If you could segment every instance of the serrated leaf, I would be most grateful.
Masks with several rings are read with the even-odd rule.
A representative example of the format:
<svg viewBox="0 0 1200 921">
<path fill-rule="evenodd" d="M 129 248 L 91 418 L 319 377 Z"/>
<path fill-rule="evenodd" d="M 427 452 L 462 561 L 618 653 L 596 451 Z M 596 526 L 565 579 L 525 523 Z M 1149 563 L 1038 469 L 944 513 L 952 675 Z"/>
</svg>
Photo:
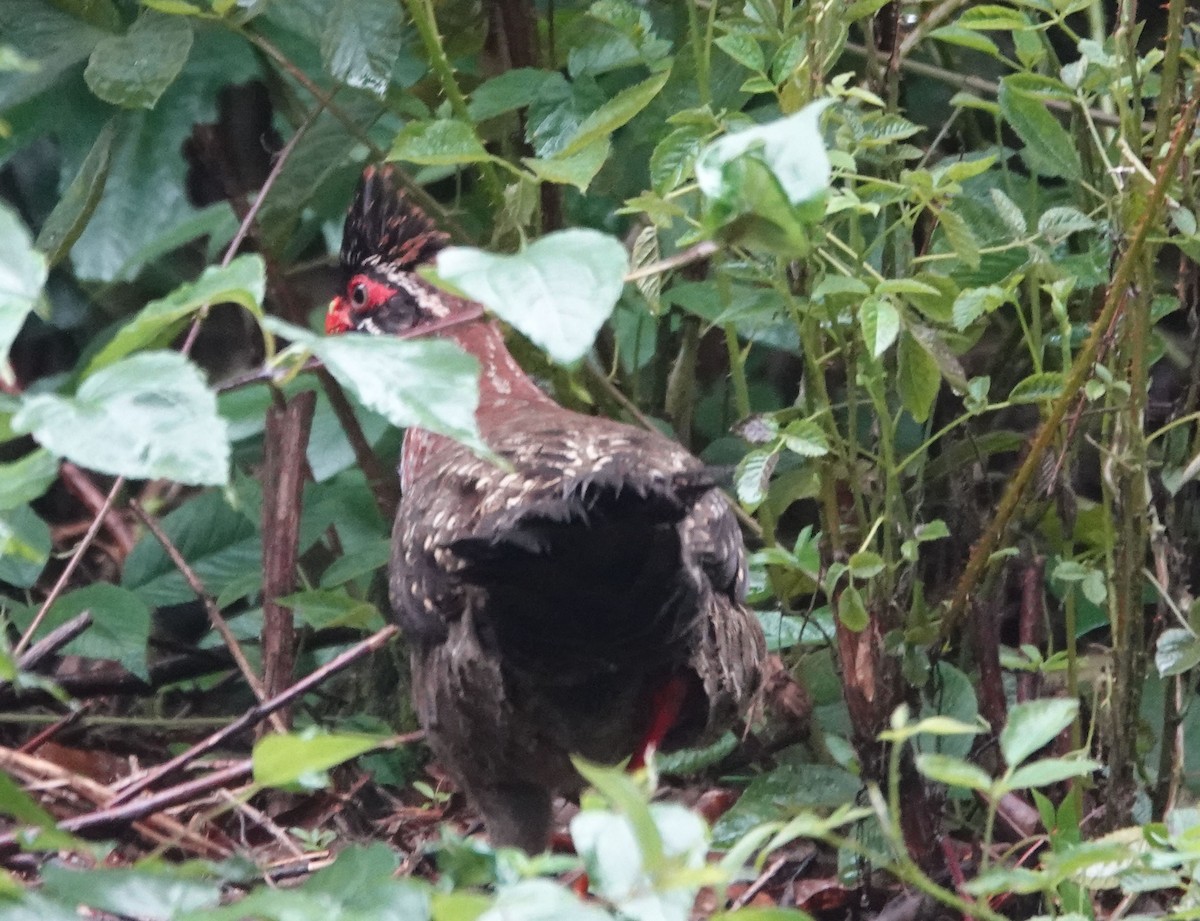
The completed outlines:
<svg viewBox="0 0 1200 921">
<path fill-rule="evenodd" d="M 999 737 L 1000 747 L 1008 767 L 1016 767 L 1049 742 L 1070 725 L 1078 713 L 1079 703 L 1078 699 L 1050 698 L 1018 704 L 1010 709 L 1007 723 Z"/>
<path fill-rule="evenodd" d="M 91 612 L 92 624 L 87 630 L 63 648 L 64 653 L 88 658 L 116 660 L 130 672 L 144 680 L 148 679 L 147 648 L 151 625 L 151 610 L 136 594 L 118 586 L 103 582 L 96 583 L 65 594 L 51 608 L 42 626 L 40 635 L 66 622 L 84 611 Z"/>
<path fill-rule="evenodd" d="M 40 298 L 48 273 L 46 258 L 34 248 L 30 234 L 12 209 L 0 202 L 0 380 L 11 380 L 7 371 L 9 351 L 26 318 Z"/>
<path fill-rule="evenodd" d="M 821 457 L 829 452 L 829 445 L 824 431 L 817 423 L 807 420 L 795 420 L 787 425 L 781 433 L 783 444 L 791 452 L 806 457 Z"/>
<path fill-rule="evenodd" d="M 471 125 L 451 118 L 432 121 L 414 121 L 406 125 L 397 136 L 387 157 L 388 160 L 401 160 L 422 165 L 450 166 L 484 162 L 491 159 Z"/>
<path fill-rule="evenodd" d="M 888 299 L 879 297 L 870 297 L 860 305 L 858 314 L 860 330 L 865 344 L 874 358 L 879 358 L 888 350 L 895 341 L 900 331 L 900 316 L 898 311 Z"/>
<path fill-rule="evenodd" d="M 230 448 L 226 424 L 217 412 L 215 395 L 208 389 L 199 369 L 183 356 L 172 352 L 148 352 L 132 356 L 87 376 L 73 398 L 48 394 L 26 395 L 12 423 L 16 430 L 29 433 L 47 449 L 90 470 L 138 479 L 167 479 L 194 485 L 223 485 L 228 481 Z"/>
<path fill-rule="evenodd" d="M 591 182 L 609 157 L 611 150 L 611 143 L 608 138 L 602 138 L 570 156 L 558 156 L 551 158 L 523 158 L 522 161 L 540 181 L 544 181 L 575 186 L 581 193 L 586 191 Z"/>
<path fill-rule="evenodd" d="M 186 319 L 205 306 L 223 303 L 237 303 L 259 319 L 262 315 L 261 303 L 265 295 L 266 276 L 263 258 L 255 253 L 236 257 L 228 266 L 209 266 L 196 281 L 182 284 L 167 296 L 150 302 L 136 315 L 122 326 L 117 333 L 92 359 L 84 373 L 91 374 L 142 348 L 166 346 L 178 332 Z"/>
<path fill-rule="evenodd" d="M 326 20 L 321 42 L 321 56 L 326 70 L 336 79 L 349 86 L 367 91 L 382 97 L 388 88 L 394 65 L 402 46 L 401 4 L 395 0 L 335 0 Z"/>
<path fill-rule="evenodd" d="M 472 447 L 483 449 L 475 419 L 478 397 L 479 367 L 477 361 L 452 342 L 436 339 L 401 339 L 355 335 L 321 337 L 268 315 L 263 322 L 271 331 L 302 345 L 319 357 L 333 376 L 356 397 L 362 405 L 381 414 L 397 427 L 404 428 L 415 426 L 454 438 Z"/>
<path fill-rule="evenodd" d="M 599 139 L 607 137 L 643 110 L 662 89 L 670 75 L 670 71 L 666 70 L 623 90 L 595 110 L 583 120 L 573 134 L 563 141 L 561 149 L 555 151 L 555 155 L 561 157 L 571 156 Z"/>
<path fill-rule="evenodd" d="M 361 734 L 313 733 L 300 734 L 276 734 L 265 736 L 255 745 L 252 753 L 253 775 L 256 782 L 267 786 L 282 787 L 299 783 L 306 784 L 328 769 L 378 747 L 385 737 Z"/>
<path fill-rule="evenodd" d="M 1028 226 L 1024 215 L 1019 206 L 1000 189 L 992 188 L 989 194 L 997 213 L 1010 232 L 1013 238 L 1022 238 L 1028 231 Z"/>
<path fill-rule="evenodd" d="M 992 312 L 1009 300 L 1008 293 L 1001 287 L 994 285 L 964 289 L 955 298 L 952 310 L 953 323 L 957 330 L 964 330 L 979 318 Z"/>
<path fill-rule="evenodd" d="M 1053 244 L 1064 240 L 1072 234 L 1086 230 L 1093 229 L 1096 225 L 1095 221 L 1074 207 L 1066 206 L 1052 207 L 1044 212 L 1038 220 L 1038 232 Z"/>
<path fill-rule="evenodd" d="M 750 36 L 742 32 L 731 32 L 717 38 L 714 43 L 735 61 L 744 67 L 757 73 L 764 72 L 766 65 L 765 59 L 761 46 Z"/>
<path fill-rule="evenodd" d="M 1014 386 L 1008 397 L 1009 403 L 1030 403 L 1056 399 L 1063 393 L 1063 375 L 1059 372 L 1038 372 L 1028 376 Z"/>
<path fill-rule="evenodd" d="M 962 216 L 950 208 L 942 208 L 938 213 L 939 223 L 952 250 L 966 267 L 973 270 L 979 268 L 981 257 L 980 246 L 977 238 Z"/>
<path fill-rule="evenodd" d="M 668 194 L 689 179 L 703 143 L 709 133 L 705 127 L 694 125 L 685 125 L 672 131 L 657 144 L 651 156 L 649 165 L 652 188 L 660 194 Z"/>
<path fill-rule="evenodd" d="M 179 75 L 187 60 L 193 41 L 192 27 L 186 18 L 143 9 L 124 35 L 104 37 L 96 46 L 90 57 L 84 75 L 88 85 L 96 95 L 107 102 L 131 108 L 153 108 L 163 93 Z"/>
<path fill-rule="evenodd" d="M 1033 94 L 1019 90 L 1010 78 L 1003 78 L 998 99 L 1003 116 L 1024 143 L 1022 155 L 1032 170 L 1044 176 L 1063 178 L 1078 181 L 1082 178 L 1082 166 L 1077 148 L 1070 135 L 1047 109 L 1043 101 Z"/>
<path fill-rule="evenodd" d="M 48 264 L 54 266 L 65 257 L 84 230 L 103 194 L 111 166 L 114 142 L 121 120 L 119 116 L 108 121 L 100 132 L 74 178 L 44 223 L 36 241 L 37 248 L 45 254 Z"/>
<path fill-rule="evenodd" d="M 919 424 L 928 418 L 941 385 L 941 375 L 937 364 L 924 347 L 910 333 L 906 332 L 900 338 L 896 384 L 902 404 Z"/>
<path fill-rule="evenodd" d="M 437 254 L 437 271 L 440 276 L 517 328 L 556 361 L 567 365 L 581 359 L 591 347 L 599 328 L 612 312 L 623 288 L 629 260 L 623 246 L 614 238 L 594 230 L 580 228 L 550 233 L 514 255 L 494 254 L 471 248 L 451 247 Z"/>
<path fill-rule="evenodd" d="M 748 511 L 754 511 L 765 500 L 770 479 L 779 459 L 779 451 L 769 448 L 752 450 L 738 463 L 734 476 L 735 491 L 739 500 Z"/>
<path fill-rule="evenodd" d="M 539 95 L 548 82 L 562 78 L 558 73 L 530 68 L 514 68 L 486 81 L 472 91 L 468 109 L 469 116 L 477 123 L 530 105 Z"/>
</svg>

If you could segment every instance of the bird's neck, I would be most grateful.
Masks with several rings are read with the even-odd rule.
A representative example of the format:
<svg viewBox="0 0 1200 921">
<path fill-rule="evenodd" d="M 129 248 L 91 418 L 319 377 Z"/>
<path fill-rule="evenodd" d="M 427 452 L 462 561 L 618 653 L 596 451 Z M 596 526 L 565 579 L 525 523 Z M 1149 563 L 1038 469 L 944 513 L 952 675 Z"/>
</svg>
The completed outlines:
<svg viewBox="0 0 1200 921">
<path fill-rule="evenodd" d="M 450 339 L 476 358 L 480 365 L 479 402 L 476 411 L 477 425 L 485 443 L 498 425 L 512 418 L 513 414 L 531 407 L 544 410 L 559 408 L 552 399 L 540 390 L 512 356 L 496 323 L 485 318 L 450 327 L 439 333 L 441 337 Z M 446 437 L 421 429 L 413 428 L 406 431 L 401 462 L 402 489 L 407 489 L 433 452 L 447 441 Z"/>
</svg>

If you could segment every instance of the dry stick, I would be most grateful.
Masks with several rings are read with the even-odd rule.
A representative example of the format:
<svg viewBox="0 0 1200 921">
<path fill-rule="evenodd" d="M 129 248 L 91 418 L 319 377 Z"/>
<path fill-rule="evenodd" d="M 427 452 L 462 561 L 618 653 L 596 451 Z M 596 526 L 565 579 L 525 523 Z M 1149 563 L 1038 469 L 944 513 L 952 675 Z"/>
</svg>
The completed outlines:
<svg viewBox="0 0 1200 921">
<path fill-rule="evenodd" d="M 208 592 L 202 581 L 184 558 L 181 553 L 153 516 L 149 515 L 136 500 L 130 500 L 130 507 L 164 549 L 175 566 L 184 577 L 189 586 L 203 604 L 210 622 L 221 637 L 240 671 L 257 699 L 261 702 L 267 698 L 262 684 L 212 596 Z M 276 716 L 271 722 L 279 732 L 286 732 L 286 725 Z"/>
<path fill-rule="evenodd" d="M 85 471 L 69 461 L 63 460 L 60 465 L 60 474 L 70 489 L 94 515 L 103 504 L 104 495 L 95 485 Z M 135 542 L 134 535 L 124 520 L 111 509 L 105 517 L 106 527 L 119 548 L 123 558 L 131 552 Z"/>
<path fill-rule="evenodd" d="M 57 823 L 60 829 L 74 833 L 112 825 L 123 825 L 191 800 L 212 790 L 237 781 L 252 773 L 252 759 L 244 759 L 236 763 L 130 803 L 117 804 L 120 798 L 113 800 L 113 806 Z"/>
<path fill-rule="evenodd" d="M 112 803 L 112 794 L 109 788 L 90 778 L 77 774 L 46 760 L 8 748 L 0 747 L 0 769 L 32 783 L 50 781 L 63 785 L 73 794 L 103 808 Z M 223 858 L 229 856 L 229 850 L 216 844 L 167 815 L 153 815 L 144 822 L 135 822 L 134 827 L 139 833 L 156 844 L 185 844 L 198 853 L 211 857 Z M 13 831 L 0 835 L 0 849 L 6 849 L 17 845 L 17 832 Z"/>
<path fill-rule="evenodd" d="M 1091 373 L 1107 330 L 1124 304 L 1148 236 L 1161 223 L 1161 210 L 1167 189 L 1178 166 L 1200 103 L 1200 96 L 1195 96 L 1187 103 L 1175 128 L 1170 147 L 1162 161 L 1144 206 L 1144 212 L 1118 264 L 1101 309 L 1067 376 L 1061 396 L 1055 400 L 1036 434 L 1022 463 L 1007 485 L 993 517 L 984 533 L 972 548 L 968 561 L 957 584 L 940 632 L 943 641 L 949 637 L 960 620 L 972 593 L 979 581 L 993 552 L 1006 530 L 1055 435 L 1068 409 L 1078 397 Z"/>
<path fill-rule="evenodd" d="M 120 791 L 114 799 L 112 805 L 128 801 L 134 796 L 216 747 L 229 738 L 286 706 L 315 686 L 364 655 L 380 648 L 400 631 L 395 625 L 387 625 L 365 640 L 348 649 L 294 684 L 276 697 L 263 702 L 247 711 L 243 715 L 174 758 L 150 771 Z"/>
<path fill-rule="evenodd" d="M 97 535 L 108 512 L 113 506 L 117 496 L 125 481 L 125 477 L 118 477 L 114 482 L 100 509 L 96 513 L 90 526 L 68 560 L 67 564 L 44 601 L 27 629 L 13 649 L 13 654 L 19 657 L 29 644 L 33 635 L 42 622 L 51 607 L 61 594 L 81 561 L 82 557 Z"/>
<path fill-rule="evenodd" d="M 279 603 L 278 598 L 291 593 L 296 586 L 296 565 L 299 543 L 301 501 L 306 471 L 305 452 L 311 427 L 316 398 L 315 391 L 303 391 L 281 407 L 273 406 L 268 410 L 264 456 L 264 480 L 269 486 L 264 493 L 262 511 L 263 553 L 263 600 L 264 616 L 261 634 L 263 661 L 263 688 L 266 696 L 276 696 L 293 680 L 295 654 L 295 627 L 291 609 Z M 290 715 L 282 709 L 273 725 L 290 726 Z"/>
<path fill-rule="evenodd" d="M 56 628 L 32 646 L 18 658 L 18 668 L 25 671 L 32 670 L 42 661 L 85 631 L 92 623 L 91 611 L 83 611 L 65 623 Z"/>
</svg>

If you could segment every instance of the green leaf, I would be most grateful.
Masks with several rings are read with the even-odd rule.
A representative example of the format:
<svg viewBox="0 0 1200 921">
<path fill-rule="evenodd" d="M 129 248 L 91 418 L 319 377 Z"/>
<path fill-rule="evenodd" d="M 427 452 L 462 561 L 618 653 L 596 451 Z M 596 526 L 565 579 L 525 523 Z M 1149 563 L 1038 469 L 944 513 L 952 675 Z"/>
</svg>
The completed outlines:
<svg viewBox="0 0 1200 921">
<path fill-rule="evenodd" d="M 764 54 L 759 44 L 750 36 L 742 32 L 732 32 L 716 38 L 715 44 L 735 61 L 749 70 L 759 73 L 766 71 L 766 64 Z"/>
<path fill-rule="evenodd" d="M 96 46 L 90 57 L 84 77 L 93 92 L 107 102 L 131 108 L 153 108 L 164 92 L 179 75 L 187 60 L 193 41 L 193 30 L 185 17 L 164 14 L 151 10 L 143 10 L 124 35 L 104 37 Z"/>
<path fill-rule="evenodd" d="M 1000 735 L 999 743 L 1008 767 L 1016 767 L 1032 754 L 1047 744 L 1071 724 L 1078 714 L 1079 701 L 1075 699 L 1052 698 L 1032 701 L 1015 705 L 1009 712 L 1007 723 Z"/>
<path fill-rule="evenodd" d="M 49 266 L 56 265 L 68 253 L 87 225 L 103 194 L 111 166 L 114 141 L 122 119 L 116 115 L 102 129 L 71 183 L 44 223 L 36 241 L 37 248 L 44 253 Z"/>
<path fill-rule="evenodd" d="M 1062 372 L 1038 372 L 1028 376 L 1015 385 L 1007 398 L 1010 403 L 1029 403 L 1046 401 L 1056 399 L 1062 394 L 1064 381 Z"/>
<path fill-rule="evenodd" d="M 854 801 L 861 791 L 862 781 L 846 770 L 832 765 L 785 762 L 772 770 L 753 779 L 734 807 L 719 819 L 713 833 L 718 846 L 727 847 L 753 828 L 766 822 L 785 820 L 810 809 L 832 809 Z"/>
<path fill-rule="evenodd" d="M 33 247 L 30 235 L 13 210 L 0 202 L 0 380 L 11 380 L 8 370 L 8 357 L 10 349 L 26 318 L 40 298 L 48 273 L 48 266 L 45 257 Z"/>
<path fill-rule="evenodd" d="M 964 330 L 979 318 L 992 312 L 1000 306 L 1010 300 L 1009 294 L 1001 287 L 994 285 L 963 289 L 955 299 L 952 310 L 953 322 L 957 330 Z"/>
<path fill-rule="evenodd" d="M 296 618 L 314 629 L 322 629 L 334 627 L 349 627 L 367 630 L 378 630 L 385 624 L 377 607 L 369 602 L 353 598 L 345 590 L 333 589 L 301 591 L 276 599 L 278 603 L 291 608 Z"/>
<path fill-rule="evenodd" d="M 334 377 L 355 396 L 362 405 L 383 415 L 396 427 L 405 428 L 415 426 L 454 438 L 472 446 L 482 448 L 475 419 L 478 396 L 479 368 L 477 361 L 452 342 L 436 339 L 401 340 L 388 337 L 354 336 L 320 337 L 271 316 L 264 321 L 267 328 L 298 343 L 319 357 Z"/>
<path fill-rule="evenodd" d="M 599 139 L 607 137 L 620 127 L 624 125 L 645 108 L 663 88 L 670 74 L 668 70 L 652 76 L 646 80 L 623 90 L 587 116 L 573 133 L 563 141 L 561 149 L 554 152 L 559 157 L 571 156 Z"/>
<path fill-rule="evenodd" d="M 0 581 L 19 588 L 29 588 L 37 582 L 48 559 L 52 545 L 49 527 L 26 504 L 18 507 L 0 512 Z"/>
<path fill-rule="evenodd" d="M 1164 678 L 1182 674 L 1190 670 L 1200 663 L 1200 639 L 1190 630 L 1183 628 L 1170 628 L 1162 632 L 1158 639 L 1155 650 L 1155 664 L 1160 676 Z"/>
<path fill-rule="evenodd" d="M 979 267 L 981 260 L 980 245 L 975 235 L 963 217 L 951 208 L 943 208 L 938 211 L 939 225 L 944 233 L 951 249 L 967 268 L 974 270 Z"/>
<path fill-rule="evenodd" d="M 779 452 L 774 446 L 749 451 L 737 465 L 734 477 L 735 490 L 739 500 L 746 509 L 752 512 L 758 508 L 766 498 L 770 478 L 779 460 Z"/>
<path fill-rule="evenodd" d="M 581 192 L 586 192 L 587 188 L 607 159 L 611 151 L 611 142 L 606 138 L 602 138 L 568 157 L 558 156 L 551 158 L 523 158 L 522 161 L 539 180 L 574 186 Z"/>
<path fill-rule="evenodd" d="M 1068 206 L 1061 206 L 1048 209 L 1040 217 L 1038 223 L 1038 232 L 1052 243 L 1058 243 L 1075 233 L 1096 228 L 1096 222 L 1076 208 Z"/>
<path fill-rule="evenodd" d="M 26 395 L 13 422 L 14 429 L 32 434 L 42 446 L 91 470 L 138 479 L 168 479 L 192 485 L 223 485 L 228 481 L 230 448 L 226 424 L 218 414 L 215 395 L 208 389 L 198 368 L 183 356 L 172 352 L 145 352 L 125 359 L 87 376 L 74 398 L 48 394 Z"/>
<path fill-rule="evenodd" d="M 51 863 L 44 868 L 42 876 L 43 891 L 73 905 L 86 906 L 94 911 L 161 921 L 166 921 L 185 912 L 215 907 L 220 902 L 221 886 L 218 881 L 205 881 L 184 876 L 174 868 L 166 867 L 157 872 L 141 869 L 109 867 L 92 870 L 69 869 L 61 864 Z"/>
<path fill-rule="evenodd" d="M 64 647 L 65 653 L 92 659 L 111 659 L 117 661 L 130 672 L 144 679 L 148 679 L 147 646 L 151 623 L 151 612 L 147 605 L 132 592 L 106 582 L 97 582 L 83 588 L 64 594 L 53 605 L 39 628 L 39 637 L 85 611 L 91 612 L 92 624 L 85 632 Z M 26 629 L 33 613 L 30 608 L 28 619 L 19 615 L 16 619 Z"/>
<path fill-rule="evenodd" d="M 838 597 L 837 611 L 839 620 L 845 627 L 853 632 L 860 632 L 866 628 L 869 623 L 869 614 L 859 590 L 853 585 L 847 585 Z"/>
<path fill-rule="evenodd" d="M 230 506 L 223 491 L 207 491 L 179 506 L 160 521 L 163 530 L 211 593 L 218 596 L 230 586 L 256 573 L 261 578 L 262 546 L 255 520 L 258 516 L 257 509 L 236 510 Z M 154 607 L 173 605 L 193 599 L 194 593 L 157 540 L 146 533 L 127 557 L 122 575 L 122 586 L 135 592 L 146 603 Z"/>
<path fill-rule="evenodd" d="M 829 453 L 829 446 L 825 431 L 816 423 L 809 420 L 794 420 L 785 427 L 781 434 L 783 445 L 791 452 L 804 457 L 820 457 Z"/>
<path fill-rule="evenodd" d="M 1029 167 L 1043 176 L 1064 178 L 1079 181 L 1082 177 L 1082 167 L 1077 147 L 1071 136 L 1048 110 L 1043 100 L 1032 93 L 1020 90 L 1017 83 L 1007 77 L 1002 80 L 998 100 L 1002 114 L 1024 144 L 1022 155 Z"/>
<path fill-rule="evenodd" d="M 1074 778 L 1087 776 L 1102 769 L 1103 765 L 1095 761 L 1079 758 L 1072 759 L 1058 758 L 1048 758 L 1032 762 L 1017 769 L 1006 781 L 1006 786 L 1010 789 L 1024 789 L 1043 786 Z"/>
<path fill-rule="evenodd" d="M 451 166 L 483 162 L 491 159 L 471 125 L 452 119 L 443 119 L 435 121 L 414 121 L 406 125 L 396 137 L 387 159 L 406 161 L 422 165 Z"/>
<path fill-rule="evenodd" d="M 879 554 L 872 551 L 864 550 L 853 553 L 847 562 L 851 576 L 857 579 L 868 580 L 882 572 L 885 567 L 885 562 Z"/>
<path fill-rule="evenodd" d="M 916 756 L 916 768 L 924 775 L 935 781 L 949 786 L 987 792 L 992 786 L 993 780 L 985 771 L 970 762 L 944 754 L 928 753 Z"/>
<path fill-rule="evenodd" d="M 539 95 L 548 82 L 562 79 L 558 73 L 531 68 L 515 68 L 488 80 L 472 91 L 468 109 L 468 113 L 473 121 L 478 123 L 505 113 L 529 106 Z"/>
<path fill-rule="evenodd" d="M 869 297 L 862 303 L 858 313 L 860 330 L 865 344 L 874 358 L 879 358 L 888 350 L 895 341 L 900 331 L 900 316 L 896 308 L 888 299 L 880 297 Z"/>
<path fill-rule="evenodd" d="M 689 180 L 703 144 L 711 132 L 706 127 L 695 125 L 685 125 L 672 131 L 656 145 L 649 162 L 652 189 L 660 194 L 667 194 Z"/>
<path fill-rule="evenodd" d="M 8 510 L 32 501 L 40 497 L 58 477 L 58 460 L 50 453 L 44 450 L 36 450 L 19 460 L 5 464 L 0 464 L 0 511 Z"/>
<path fill-rule="evenodd" d="M 918 340 L 906 331 L 900 338 L 898 371 L 896 381 L 902 404 L 919 424 L 928 418 L 940 388 L 941 376 L 938 365 Z"/>
<path fill-rule="evenodd" d="M 696 177 L 701 190 L 710 200 L 725 201 L 738 196 L 738 190 L 730 187 L 727 167 L 734 161 L 746 155 L 758 158 L 778 181 L 789 202 L 795 205 L 814 200 L 824 193 L 828 185 L 831 169 L 819 125 L 820 114 L 832 103 L 826 99 L 812 103 L 793 115 L 762 125 L 727 134 L 705 146 L 696 163 Z"/>
<path fill-rule="evenodd" d="M 116 334 L 92 359 L 84 373 L 90 375 L 140 349 L 166 346 L 181 329 L 183 322 L 196 312 L 209 305 L 224 303 L 238 303 L 258 319 L 262 316 L 261 302 L 265 294 L 265 267 L 262 257 L 256 254 L 247 254 L 235 258 L 227 267 L 209 266 L 195 282 L 182 284 L 167 296 L 150 302 L 134 317 L 123 325 Z"/>
<path fill-rule="evenodd" d="M 395 0 L 335 0 L 326 20 L 321 42 L 321 59 L 329 74 L 348 86 L 367 91 L 381 97 L 387 92 L 396 59 L 400 56 L 402 45 L 401 4 Z"/>
<path fill-rule="evenodd" d="M 437 274 L 508 322 L 546 351 L 553 360 L 567 365 L 581 359 L 591 347 L 599 329 L 612 312 L 623 288 L 629 260 L 623 246 L 614 238 L 594 230 L 578 228 L 550 233 L 514 255 L 501 255 L 464 247 L 451 247 L 437 254 Z"/>
<path fill-rule="evenodd" d="M 349 734 L 308 732 L 304 734 L 274 734 L 263 737 L 255 746 L 252 753 L 253 775 L 256 782 L 270 787 L 284 787 L 299 783 L 306 786 L 328 769 L 352 759 L 379 746 L 387 737 L 362 734 Z"/>
</svg>

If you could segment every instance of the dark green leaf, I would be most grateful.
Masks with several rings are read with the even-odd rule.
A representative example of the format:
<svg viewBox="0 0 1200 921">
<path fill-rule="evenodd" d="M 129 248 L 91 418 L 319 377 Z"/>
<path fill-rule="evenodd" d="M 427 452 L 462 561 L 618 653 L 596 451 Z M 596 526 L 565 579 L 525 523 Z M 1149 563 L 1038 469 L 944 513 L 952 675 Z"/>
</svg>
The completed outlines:
<svg viewBox="0 0 1200 921">
<path fill-rule="evenodd" d="M 559 156 L 569 156 L 578 152 L 592 143 L 608 136 L 644 109 L 661 90 L 669 77 L 669 71 L 664 71 L 620 92 L 586 117 L 574 132 L 563 140 L 560 148 L 553 152 Z"/>
<path fill-rule="evenodd" d="M 703 144 L 710 134 L 703 126 L 685 125 L 671 132 L 657 144 L 651 156 L 649 165 L 652 188 L 660 194 L 667 194 L 689 180 Z"/>
<path fill-rule="evenodd" d="M 588 229 L 579 228 L 551 233 L 514 255 L 501 255 L 468 248 L 452 247 L 438 254 L 437 269 L 439 275 L 510 323 L 560 363 L 568 364 L 578 361 L 590 348 L 600 327 L 612 312 L 624 286 L 624 276 L 628 269 L 628 258 L 623 246 L 613 237 Z"/>
<path fill-rule="evenodd" d="M 557 73 L 531 68 L 516 68 L 505 72 L 484 82 L 472 92 L 467 112 L 476 123 L 531 105 L 550 81 L 563 79 Z"/>
<path fill-rule="evenodd" d="M 6 582 L 18 588 L 28 588 L 37 582 L 48 559 L 51 548 L 51 536 L 49 528 L 26 504 L 12 509 L 0 511 L 0 582 Z"/>
<path fill-rule="evenodd" d="M 611 150 L 610 140 L 603 138 L 569 156 L 560 155 L 552 158 L 523 158 L 522 161 L 539 180 L 574 186 L 584 193 L 597 173 L 607 160 Z"/>
<path fill-rule="evenodd" d="M 1032 93 L 1021 90 L 1011 77 L 1001 80 L 1001 87 L 998 99 L 1003 116 L 1024 143 L 1022 154 L 1030 168 L 1044 176 L 1065 178 L 1077 181 L 1082 178 L 1082 167 L 1077 146 L 1069 134 L 1047 108 L 1043 99 Z"/>
<path fill-rule="evenodd" d="M 861 781 L 848 771 L 836 766 L 807 763 L 797 764 L 786 762 L 771 771 L 754 779 L 731 810 L 724 814 L 714 827 L 714 840 L 717 845 L 727 847 L 752 828 L 765 822 L 785 820 L 808 809 L 834 808 L 854 801 L 862 789 Z"/>
<path fill-rule="evenodd" d="M 19 51 L 24 60 L 33 62 L 34 66 L 6 73 L 0 83 L 0 110 L 8 110 L 53 86 L 63 73 L 88 56 L 113 24 L 98 28 L 41 0 L 4 0 L 0 5 L 0 35 L 3 44 Z"/>
<path fill-rule="evenodd" d="M 900 337 L 899 360 L 896 382 L 902 404 L 917 422 L 923 422 L 928 418 L 941 385 L 941 375 L 937 364 L 927 351 L 911 334 L 906 332 Z"/>
<path fill-rule="evenodd" d="M 54 266 L 67 254 L 85 228 L 100 200 L 110 171 L 114 139 L 122 122 L 121 116 L 115 116 L 102 129 L 71 183 L 43 225 L 36 242 L 37 248 L 45 254 L 48 264 Z"/>
<path fill-rule="evenodd" d="M 133 318 L 124 324 L 113 338 L 92 358 L 85 373 L 91 374 L 142 348 L 165 346 L 179 331 L 183 322 L 194 313 L 210 305 L 236 302 L 257 317 L 262 315 L 261 302 L 265 294 L 265 268 L 262 258 L 254 253 L 236 257 L 227 267 L 209 266 L 195 282 L 182 284 L 167 296 L 149 303 Z"/>
<path fill-rule="evenodd" d="M 225 485 L 229 472 L 229 444 L 226 425 L 217 413 L 215 395 L 208 389 L 198 368 L 183 356 L 172 352 L 145 352 L 125 359 L 87 376 L 74 398 L 47 394 L 26 396 L 13 422 L 15 429 L 33 434 L 44 447 L 91 470 L 141 479 L 164 478 L 195 485 Z"/>
<path fill-rule="evenodd" d="M 214 907 L 220 901 L 221 887 L 218 882 L 188 878 L 170 868 L 155 872 L 151 870 L 109 867 L 92 870 L 69 869 L 58 864 L 48 864 L 42 873 L 44 891 L 72 904 L 103 912 L 158 921 L 166 921 L 184 912 Z"/>
<path fill-rule="evenodd" d="M 402 35 L 401 4 L 395 0 L 335 0 L 326 22 L 321 44 L 321 54 L 326 70 L 335 78 L 349 86 L 365 90 L 382 97 L 388 88 L 394 64 L 401 51 Z"/>
<path fill-rule="evenodd" d="M 165 91 L 179 75 L 187 60 L 193 41 L 193 31 L 187 19 L 150 10 L 143 10 L 124 35 L 104 37 L 95 47 L 85 71 L 85 79 L 94 93 L 105 101 L 130 108 L 153 108 Z"/>
</svg>

